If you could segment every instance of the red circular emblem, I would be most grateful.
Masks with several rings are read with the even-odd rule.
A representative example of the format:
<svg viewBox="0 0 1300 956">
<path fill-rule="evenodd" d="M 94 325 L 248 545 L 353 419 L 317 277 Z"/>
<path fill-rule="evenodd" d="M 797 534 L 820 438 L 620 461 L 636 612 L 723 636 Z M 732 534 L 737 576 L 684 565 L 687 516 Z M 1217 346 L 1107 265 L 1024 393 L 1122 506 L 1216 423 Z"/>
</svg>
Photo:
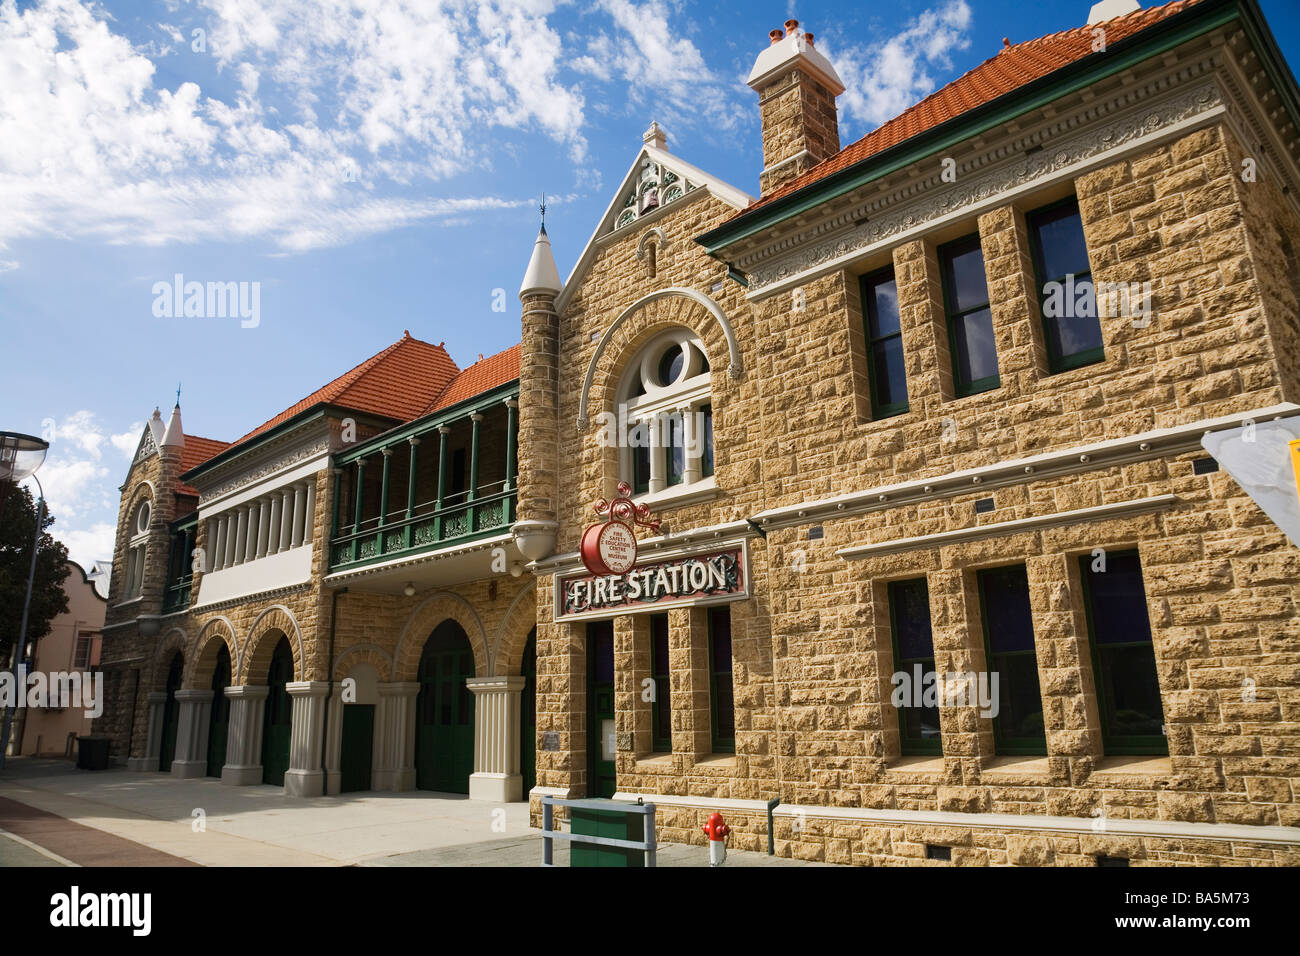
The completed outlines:
<svg viewBox="0 0 1300 956">
<path fill-rule="evenodd" d="M 611 520 L 589 526 L 584 533 L 580 547 L 581 558 L 588 571 L 595 575 L 624 574 L 635 566 L 638 552 L 635 534 L 629 526 L 618 520 Z"/>
</svg>

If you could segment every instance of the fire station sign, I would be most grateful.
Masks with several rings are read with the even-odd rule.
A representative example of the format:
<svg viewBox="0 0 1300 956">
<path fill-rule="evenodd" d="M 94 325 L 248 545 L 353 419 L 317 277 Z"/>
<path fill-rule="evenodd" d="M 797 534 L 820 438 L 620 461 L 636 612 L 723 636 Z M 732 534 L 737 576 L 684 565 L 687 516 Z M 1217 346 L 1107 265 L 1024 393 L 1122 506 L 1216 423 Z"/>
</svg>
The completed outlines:
<svg viewBox="0 0 1300 956">
<path fill-rule="evenodd" d="M 665 610 L 674 607 L 711 604 L 743 599 L 750 596 L 746 545 L 742 543 L 723 550 L 680 556 L 660 561 L 642 563 L 622 574 L 597 575 L 581 573 L 556 577 L 556 621 L 590 618 L 605 618 L 619 614 Z"/>
</svg>

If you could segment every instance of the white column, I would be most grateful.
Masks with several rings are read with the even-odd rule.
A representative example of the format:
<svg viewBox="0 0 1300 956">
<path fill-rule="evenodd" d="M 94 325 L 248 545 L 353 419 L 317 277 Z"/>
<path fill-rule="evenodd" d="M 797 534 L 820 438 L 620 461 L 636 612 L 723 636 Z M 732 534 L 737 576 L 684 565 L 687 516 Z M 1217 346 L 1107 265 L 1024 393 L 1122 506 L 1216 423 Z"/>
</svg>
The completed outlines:
<svg viewBox="0 0 1300 956">
<path fill-rule="evenodd" d="M 376 768 L 372 776 L 372 790 L 412 791 L 415 783 L 414 753 L 415 739 L 415 705 L 420 686 L 418 682 L 378 683 L 379 702 L 376 718 L 380 751 L 375 762 Z"/>
<path fill-rule="evenodd" d="M 303 541 L 303 531 L 305 519 L 305 505 L 306 487 L 302 482 L 294 485 L 294 497 L 291 547 L 295 548 L 301 545 Z"/>
<path fill-rule="evenodd" d="M 270 689 L 264 685 L 243 685 L 226 688 L 225 692 L 231 703 L 229 718 L 226 764 L 222 768 L 221 782 L 232 785 L 261 784 L 263 775 L 261 756 L 265 701 Z"/>
<path fill-rule="evenodd" d="M 245 563 L 252 559 L 255 552 L 257 503 L 250 503 L 244 507 L 241 516 L 241 533 L 237 556 L 239 564 Z"/>
<path fill-rule="evenodd" d="M 182 778 L 205 777 L 207 769 L 207 748 L 213 690 L 182 689 L 175 692 L 175 698 L 180 709 L 179 713 L 176 752 L 171 768 L 171 775 Z"/>
<path fill-rule="evenodd" d="M 697 438 L 697 430 L 696 411 L 690 408 L 685 408 L 678 411 L 682 417 L 682 428 L 684 463 L 683 484 L 689 484 L 699 481 L 701 477 L 701 459 L 698 453 L 692 454 L 693 445 Z"/>
<path fill-rule="evenodd" d="M 225 526 L 222 516 L 215 516 L 207 520 L 207 538 L 210 550 L 211 560 L 204 570 L 211 571 L 220 570 L 222 558 L 224 554 L 224 544 Z"/>
<path fill-rule="evenodd" d="M 520 745 L 519 734 L 521 693 L 526 679 L 521 676 L 470 678 L 465 683 L 475 695 L 474 771 L 469 778 L 469 798 L 505 802 L 522 800 L 522 777 L 520 771 Z"/>
<path fill-rule="evenodd" d="M 276 554 L 280 549 L 280 539 L 282 496 L 278 493 L 273 493 L 269 496 L 270 502 L 266 554 Z"/>
<path fill-rule="evenodd" d="M 662 421 L 659 413 L 651 416 L 648 423 L 650 436 L 649 458 L 650 464 L 650 474 L 648 488 L 650 493 L 662 491 L 666 486 L 666 477 L 663 427 L 667 423 Z"/>
<path fill-rule="evenodd" d="M 291 547 L 291 541 L 293 518 L 294 493 L 292 488 L 286 488 L 280 492 L 281 508 L 277 553 L 287 550 Z"/>
<path fill-rule="evenodd" d="M 148 720 L 146 738 L 146 754 L 142 757 L 129 757 L 127 762 L 128 770 L 140 772 L 155 772 L 159 770 L 160 755 L 165 703 L 167 698 L 166 692 L 158 691 L 147 694 L 148 710 Z"/>
<path fill-rule="evenodd" d="M 237 541 L 239 529 L 239 517 L 236 509 L 230 509 L 226 521 L 228 528 L 226 542 L 226 551 L 223 562 L 223 568 L 232 566 L 235 562 L 237 551 Z"/>
<path fill-rule="evenodd" d="M 316 479 L 314 474 L 307 480 L 306 493 L 306 498 L 304 506 L 304 522 L 303 543 L 311 544 L 314 538 L 315 524 Z M 329 533 L 328 528 L 325 533 Z"/>
<path fill-rule="evenodd" d="M 255 558 L 261 558 L 266 555 L 268 542 L 271 512 L 269 498 L 263 498 L 258 500 L 258 518 L 256 536 L 256 545 Z"/>
<path fill-rule="evenodd" d="M 324 681 L 289 682 L 285 688 L 292 700 L 290 764 L 284 779 L 285 794 L 292 796 L 304 797 L 321 796 L 324 792 L 325 773 L 322 767 L 322 752 L 324 721 L 324 702 L 330 686 Z"/>
</svg>

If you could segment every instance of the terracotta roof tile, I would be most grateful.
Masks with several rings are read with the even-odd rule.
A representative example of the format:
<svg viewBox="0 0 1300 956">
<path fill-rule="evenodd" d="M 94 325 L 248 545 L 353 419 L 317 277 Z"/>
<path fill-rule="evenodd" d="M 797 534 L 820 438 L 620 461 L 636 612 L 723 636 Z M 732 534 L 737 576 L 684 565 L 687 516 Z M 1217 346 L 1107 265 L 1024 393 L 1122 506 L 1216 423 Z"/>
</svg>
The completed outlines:
<svg viewBox="0 0 1300 956">
<path fill-rule="evenodd" d="M 405 422 L 417 417 L 457 376 L 459 369 L 441 344 L 435 345 L 413 338 L 407 331 L 398 341 L 322 387 L 234 442 L 237 445 L 261 434 L 319 404 L 330 404 Z"/>
<path fill-rule="evenodd" d="M 182 474 L 202 464 L 229 447 L 231 443 L 187 434 L 181 454 L 181 470 Z M 198 490 L 178 480 L 176 490 L 177 494 L 198 497 Z"/>
<path fill-rule="evenodd" d="M 460 402 L 519 378 L 521 346 L 516 345 L 489 357 L 480 359 L 457 375 L 438 398 L 427 407 L 422 414 L 427 414 L 450 407 Z"/>
<path fill-rule="evenodd" d="M 1080 27 L 1003 48 L 999 53 L 888 121 L 831 157 L 751 205 L 745 214 L 918 135 L 943 123 L 1092 54 L 1094 25 Z M 1107 44 L 1114 44 L 1194 5 L 1200 0 L 1177 0 L 1170 3 L 1133 12 L 1104 22 Z"/>
</svg>

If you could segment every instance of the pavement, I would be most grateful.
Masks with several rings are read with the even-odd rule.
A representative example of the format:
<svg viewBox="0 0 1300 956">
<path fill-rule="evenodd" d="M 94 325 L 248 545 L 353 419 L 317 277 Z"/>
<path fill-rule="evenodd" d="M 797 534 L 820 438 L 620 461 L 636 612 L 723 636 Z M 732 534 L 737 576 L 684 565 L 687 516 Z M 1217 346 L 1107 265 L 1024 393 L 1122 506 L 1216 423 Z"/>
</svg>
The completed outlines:
<svg viewBox="0 0 1300 956">
<path fill-rule="evenodd" d="M 0 866 L 538 866 L 542 856 L 541 831 L 528 827 L 528 804 L 473 801 L 462 795 L 426 792 L 349 794 L 316 798 L 287 798 L 281 788 L 267 785 L 232 787 L 210 778 L 180 780 L 164 774 L 133 773 L 125 770 L 81 771 L 68 759 L 10 758 L 0 774 Z M 658 866 L 707 866 L 706 847 L 664 843 L 657 852 Z M 782 866 L 819 864 L 734 850 L 727 853 L 729 866 Z M 555 863 L 568 865 L 566 841 L 556 841 Z"/>
</svg>

